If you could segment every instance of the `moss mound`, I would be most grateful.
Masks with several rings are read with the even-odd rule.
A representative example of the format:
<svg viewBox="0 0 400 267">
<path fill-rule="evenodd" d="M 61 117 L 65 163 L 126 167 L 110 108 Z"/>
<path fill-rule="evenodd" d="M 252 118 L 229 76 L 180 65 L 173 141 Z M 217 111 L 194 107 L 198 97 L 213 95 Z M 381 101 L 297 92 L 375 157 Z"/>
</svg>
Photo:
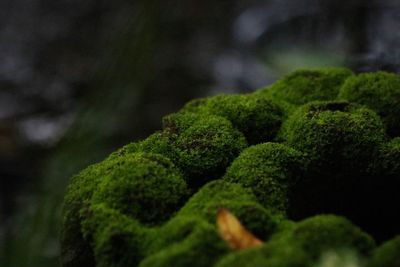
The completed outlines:
<svg viewBox="0 0 400 267">
<path fill-rule="evenodd" d="M 346 79 L 354 74 L 349 70 L 344 68 L 326 68 L 328 69 L 314 70 L 298 70 L 289 74 L 266 89 L 261 92 L 270 95 L 275 99 L 282 101 L 287 102 L 287 107 L 291 107 L 305 104 L 312 101 L 321 100 L 335 100 L 342 85 Z"/>
<path fill-rule="evenodd" d="M 392 136 L 400 136 L 400 76 L 396 74 L 384 72 L 377 72 L 375 73 L 366 73 L 351 77 L 348 79 L 340 90 L 339 98 L 342 99 L 367 106 L 378 113 L 381 117 L 386 126 L 388 134 Z"/>
<path fill-rule="evenodd" d="M 192 112 L 213 115 L 217 115 L 228 119 L 232 124 L 232 125 L 244 134 L 249 144 L 255 144 L 270 141 L 274 139 L 281 125 L 283 116 L 283 111 L 281 107 L 268 97 L 262 97 L 259 95 L 252 94 L 238 95 L 233 94 L 229 95 L 224 94 L 190 102 L 182 109 L 182 112 Z"/>
<path fill-rule="evenodd" d="M 399 251 L 399 219 L 400 158 L 399 117 L 399 79 L 398 75 L 381 72 L 355 75 L 348 69 L 297 70 L 267 88 L 246 95 L 221 95 L 191 101 L 178 112 L 163 118 L 163 129 L 141 141 L 129 144 L 113 153 L 102 162 L 90 166 L 72 178 L 65 198 L 61 231 L 62 265 L 78 267 L 101 266 L 192 266 L 303 267 L 316 266 L 328 258 L 340 265 L 352 255 L 365 266 L 399 267 L 398 255 Z M 217 212 L 222 207 L 230 210 L 249 231 L 264 242 L 261 246 L 238 251 L 232 250 L 219 234 L 216 223 Z M 375 248 L 375 243 L 390 240 Z"/>
<path fill-rule="evenodd" d="M 371 259 L 368 265 L 370 267 L 399 267 L 400 265 L 400 236 L 398 236 L 388 241 L 383 244 L 374 251 Z"/>
<path fill-rule="evenodd" d="M 302 266 L 310 266 L 323 256 L 325 252 L 341 252 L 349 249 L 361 255 L 368 256 L 375 247 L 374 240 L 367 234 L 354 225 L 349 221 L 342 217 L 331 215 L 319 215 L 299 222 L 295 224 L 287 230 L 283 232 L 279 232 L 264 246 L 260 248 L 247 250 L 240 253 L 233 253 L 222 258 L 218 264 L 217 267 L 240 266 L 285 266 L 289 267 Z"/>
</svg>

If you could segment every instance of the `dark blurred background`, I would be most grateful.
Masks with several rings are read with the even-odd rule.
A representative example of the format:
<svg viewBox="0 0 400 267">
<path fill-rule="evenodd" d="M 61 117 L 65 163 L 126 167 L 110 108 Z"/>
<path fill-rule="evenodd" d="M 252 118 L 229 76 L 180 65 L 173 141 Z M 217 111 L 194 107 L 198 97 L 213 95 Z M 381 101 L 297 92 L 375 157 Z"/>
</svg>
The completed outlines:
<svg viewBox="0 0 400 267">
<path fill-rule="evenodd" d="M 246 92 L 269 84 L 288 72 L 301 67 L 346 66 L 356 71 L 385 70 L 400 72 L 400 3 L 396 0 L 296 0 L 166 1 L 144 0 L 129 1 L 59 0 L 0 0 L 0 263 L 2 267 L 58 266 L 58 223 L 63 196 L 70 177 L 89 164 L 103 159 L 107 154 L 126 143 L 143 138 L 160 128 L 161 116 L 178 110 L 188 99 L 225 92 Z"/>
</svg>

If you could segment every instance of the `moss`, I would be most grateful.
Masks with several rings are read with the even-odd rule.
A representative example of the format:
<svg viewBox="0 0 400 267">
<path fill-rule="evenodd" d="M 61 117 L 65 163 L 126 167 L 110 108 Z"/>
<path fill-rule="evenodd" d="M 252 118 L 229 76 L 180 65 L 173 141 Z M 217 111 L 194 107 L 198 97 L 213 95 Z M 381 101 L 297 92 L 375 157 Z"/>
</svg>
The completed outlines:
<svg viewBox="0 0 400 267">
<path fill-rule="evenodd" d="M 238 183 L 252 190 L 256 196 L 258 201 L 265 207 L 285 213 L 288 205 L 288 199 L 290 187 L 299 179 L 302 174 L 303 159 L 301 153 L 283 144 L 275 143 L 266 143 L 253 146 L 246 149 L 236 158 L 228 169 L 226 174 L 223 179 L 232 182 Z"/>
<path fill-rule="evenodd" d="M 400 267 L 400 236 L 398 236 L 386 242 L 380 246 L 374 251 L 370 261 L 368 265 L 368 267 Z"/>
<path fill-rule="evenodd" d="M 384 72 L 378 72 L 374 73 L 364 73 L 348 78 L 340 90 L 339 98 L 353 102 L 365 105 L 377 112 L 382 118 L 386 126 L 388 133 L 392 136 L 400 136 L 400 76 L 396 74 Z"/>
<path fill-rule="evenodd" d="M 301 105 L 311 101 L 320 100 L 334 100 L 338 94 L 341 86 L 345 80 L 353 75 L 350 70 L 343 68 L 328 68 L 330 69 L 314 70 L 298 70 L 291 73 L 264 90 L 265 93 L 270 95 L 277 99 L 285 101 L 293 105 Z"/>
<path fill-rule="evenodd" d="M 238 217 L 245 227 L 260 238 L 264 240 L 268 239 L 276 230 L 279 222 L 283 219 L 283 217 L 266 209 L 256 202 L 256 199 L 251 191 L 243 188 L 239 185 L 220 180 L 209 183 L 201 188 L 201 190 L 195 194 L 179 212 L 177 216 L 190 216 L 194 214 L 204 219 L 209 223 L 214 224 L 216 219 L 217 211 L 222 207 L 229 209 L 234 214 Z"/>
<path fill-rule="evenodd" d="M 281 125 L 283 116 L 283 111 L 274 101 L 269 98 L 253 94 L 240 95 L 236 94 L 223 94 L 204 99 L 201 101 L 189 102 L 183 109 L 183 111 L 188 111 L 204 113 L 221 116 L 229 120 L 235 128 L 236 128 L 244 134 L 249 144 L 255 144 L 263 142 L 270 141 L 274 139 Z"/>
<path fill-rule="evenodd" d="M 161 223 L 167 219 L 181 206 L 182 202 L 188 194 L 188 190 L 186 184 L 178 170 L 174 166 L 171 161 L 161 155 L 148 153 L 134 153 L 119 158 L 118 166 L 113 169 L 113 172 L 106 176 L 100 183 L 97 190 L 93 196 L 93 203 L 105 203 L 108 207 L 112 208 L 137 219 L 141 222 L 151 225 Z"/>
<path fill-rule="evenodd" d="M 381 153 L 380 158 L 381 162 L 380 162 L 382 169 L 379 171 L 381 171 L 387 175 L 396 176 L 400 178 L 400 137 L 391 140 L 386 144 L 385 144 L 381 150 Z"/>
<path fill-rule="evenodd" d="M 222 117 L 185 113 L 183 114 L 176 114 L 164 120 L 166 130 L 172 132 L 175 136 L 173 142 L 174 151 L 176 156 L 176 165 L 181 169 L 190 185 L 196 189 L 208 181 L 215 179 L 224 173 L 230 162 L 248 145 L 242 133 L 235 129 L 230 122 Z"/>
<path fill-rule="evenodd" d="M 145 139 L 139 142 L 134 142 L 124 146 L 116 151 L 110 154 L 108 160 L 126 156 L 128 154 L 139 152 L 144 152 L 158 154 L 162 155 L 168 158 L 172 161 L 175 161 L 174 151 L 171 145 L 170 136 L 167 132 L 158 131 Z"/>
<path fill-rule="evenodd" d="M 355 165 L 366 168 L 366 161 L 376 154 L 376 150 L 385 139 L 381 121 L 377 115 L 371 110 L 345 102 L 313 102 L 303 106 L 286 121 L 281 134 L 287 144 L 305 153 L 309 160 L 316 164 L 326 167 L 330 165 L 336 168 L 339 165 Z"/>
<path fill-rule="evenodd" d="M 139 266 L 142 267 L 159 267 L 163 266 L 168 267 L 172 266 L 181 267 L 191 266 L 196 267 L 205 267 L 212 266 L 217 259 L 229 251 L 229 249 L 219 236 L 214 227 L 204 222 L 196 225 L 184 240 L 180 242 L 173 243 L 143 260 Z"/>
<path fill-rule="evenodd" d="M 379 148 L 386 140 L 382 123 L 376 113 L 366 108 L 345 102 L 312 102 L 301 107 L 286 121 L 281 133 L 282 137 L 288 145 L 304 153 L 307 160 L 307 175 L 301 182 L 297 183 L 294 189 L 289 213 L 291 217 L 297 219 L 320 213 L 332 213 L 349 216 L 350 219 L 363 226 L 368 224 L 368 203 L 371 191 L 369 187 L 374 181 L 375 177 L 370 170 L 375 167 L 375 159 L 379 153 Z"/>
<path fill-rule="evenodd" d="M 398 211 L 400 179 L 400 137 L 389 139 L 385 130 L 396 107 L 384 108 L 396 102 L 396 76 L 381 73 L 353 76 L 347 69 L 299 71 L 289 75 L 269 88 L 248 95 L 221 95 L 189 102 L 182 110 L 163 119 L 163 130 L 141 141 L 130 144 L 113 153 L 104 161 L 86 169 L 72 179 L 65 200 L 63 214 L 61 244 L 63 266 L 219 266 L 243 266 L 308 267 L 323 262 L 324 256 L 331 252 L 340 256 L 343 251 L 354 251 L 354 255 L 368 258 L 375 245 L 373 239 L 349 221 L 338 215 L 344 215 L 380 241 L 390 239 L 398 230 Z M 228 208 L 252 233 L 265 242 L 263 246 L 238 252 L 232 252 L 217 233 L 215 224 L 217 211 L 220 207 Z M 374 251 L 369 266 L 397 267 L 398 241 L 397 237 Z M 350 101 L 309 101 L 335 99 L 344 81 L 339 97 Z M 369 97 L 377 97 L 377 103 L 370 103 Z M 257 144 L 247 148 L 248 143 Z M 313 215 L 331 213 L 336 215 Z"/>
<path fill-rule="evenodd" d="M 90 200 L 99 182 L 107 175 L 112 172 L 113 168 L 117 165 L 117 161 L 112 160 L 108 160 L 100 163 L 91 165 L 72 178 L 65 197 L 63 206 L 60 239 L 62 264 L 65 266 L 72 266 L 77 267 L 90 266 L 94 264 L 93 254 L 89 245 L 83 238 L 81 230 L 81 221 L 80 210 L 91 201 Z"/>
<path fill-rule="evenodd" d="M 283 266 L 287 267 L 296 266 L 312 266 L 327 252 L 353 251 L 367 257 L 375 247 L 375 241 L 358 227 L 354 225 L 348 220 L 343 217 L 332 215 L 320 215 L 311 217 L 294 224 L 282 231 L 277 233 L 263 248 L 263 253 L 269 262 L 266 266 Z"/>
<path fill-rule="evenodd" d="M 367 231 L 371 232 L 378 241 L 386 240 L 392 237 L 394 233 L 398 233 L 398 225 L 400 225 L 400 220 L 399 216 L 393 216 L 400 212 L 397 203 L 400 203 L 400 197 L 399 193 L 400 183 L 400 138 L 394 138 L 382 146 L 380 150 L 380 154 L 377 160 L 377 166 L 374 170 L 374 181 L 368 185 L 369 189 L 368 194 L 379 196 L 378 198 L 369 198 L 364 204 L 367 208 L 369 216 Z M 381 222 L 385 222 L 383 228 Z"/>
<path fill-rule="evenodd" d="M 193 195 L 181 209 L 178 214 L 180 216 L 190 216 L 194 214 L 202 217 L 206 217 L 211 220 L 215 220 L 216 210 L 210 211 L 215 213 L 210 216 L 206 216 L 209 214 L 210 202 L 214 205 L 219 205 L 222 207 L 227 203 L 231 201 L 242 202 L 255 202 L 256 198 L 255 197 L 250 190 L 243 188 L 242 186 L 225 181 L 221 180 L 217 180 L 208 183 L 201 188 L 197 193 Z"/>
<path fill-rule="evenodd" d="M 292 267 L 304 267 L 313 266 L 325 252 L 334 251 L 354 250 L 364 256 L 369 255 L 375 246 L 374 240 L 368 235 L 355 226 L 349 221 L 341 217 L 332 215 L 320 215 L 304 220 L 293 225 L 284 231 L 273 236 L 271 240 L 261 247 L 230 254 L 224 257 L 216 266 L 221 267 L 229 266 L 230 267 L 240 266 L 249 267 L 267 266 Z"/>
<path fill-rule="evenodd" d="M 94 253 L 96 262 L 96 266 L 102 267 L 111 266 L 116 267 L 131 266 L 135 266 L 144 258 L 145 242 L 143 242 L 149 234 L 149 230 L 144 227 L 137 221 L 125 215 L 114 209 L 109 208 L 103 204 L 96 204 L 80 211 L 85 218 L 82 223 L 82 228 L 84 233 L 85 239 L 91 243 Z"/>
<path fill-rule="evenodd" d="M 363 255 L 369 255 L 375 246 L 375 241 L 358 227 L 354 225 L 348 220 L 343 217 L 332 215 L 319 215 L 304 220 L 296 224 L 288 238 L 288 242 L 293 242 L 298 246 L 305 250 L 307 254 L 313 259 L 317 259 L 323 252 L 331 250 L 354 249 Z"/>
</svg>

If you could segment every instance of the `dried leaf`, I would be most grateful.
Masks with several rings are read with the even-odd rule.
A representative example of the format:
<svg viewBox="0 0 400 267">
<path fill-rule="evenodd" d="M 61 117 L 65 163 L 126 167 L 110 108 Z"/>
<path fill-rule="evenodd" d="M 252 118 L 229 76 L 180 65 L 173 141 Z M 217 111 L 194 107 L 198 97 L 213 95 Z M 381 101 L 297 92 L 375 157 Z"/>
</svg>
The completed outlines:
<svg viewBox="0 0 400 267">
<path fill-rule="evenodd" d="M 257 238 L 243 226 L 239 220 L 228 210 L 224 208 L 220 208 L 217 214 L 217 227 L 222 239 L 224 239 L 233 250 L 240 250 L 253 247 L 259 246 L 263 244 L 263 242 Z"/>
</svg>

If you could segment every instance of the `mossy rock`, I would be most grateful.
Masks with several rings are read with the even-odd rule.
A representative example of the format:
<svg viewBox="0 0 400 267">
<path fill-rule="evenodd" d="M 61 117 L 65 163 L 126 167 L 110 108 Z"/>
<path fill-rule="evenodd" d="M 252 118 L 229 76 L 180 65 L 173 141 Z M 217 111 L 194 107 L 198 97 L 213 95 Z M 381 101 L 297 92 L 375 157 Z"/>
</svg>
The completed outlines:
<svg viewBox="0 0 400 267">
<path fill-rule="evenodd" d="M 90 166 L 72 178 L 65 198 L 61 230 L 61 266 L 87 267 L 93 266 L 178 266 L 303 267 L 318 266 L 330 255 L 336 255 L 333 262 L 340 265 L 352 255 L 364 266 L 399 267 L 398 219 L 400 198 L 400 137 L 396 137 L 399 124 L 398 75 L 381 72 L 355 75 L 345 68 L 318 70 L 300 70 L 288 75 L 274 84 L 251 94 L 221 95 L 191 101 L 179 111 L 163 118 L 163 129 L 143 140 L 129 144 L 114 152 L 102 162 Z M 249 231 L 263 242 L 262 246 L 234 251 L 218 232 L 216 217 L 220 208 L 228 209 Z"/>
</svg>

